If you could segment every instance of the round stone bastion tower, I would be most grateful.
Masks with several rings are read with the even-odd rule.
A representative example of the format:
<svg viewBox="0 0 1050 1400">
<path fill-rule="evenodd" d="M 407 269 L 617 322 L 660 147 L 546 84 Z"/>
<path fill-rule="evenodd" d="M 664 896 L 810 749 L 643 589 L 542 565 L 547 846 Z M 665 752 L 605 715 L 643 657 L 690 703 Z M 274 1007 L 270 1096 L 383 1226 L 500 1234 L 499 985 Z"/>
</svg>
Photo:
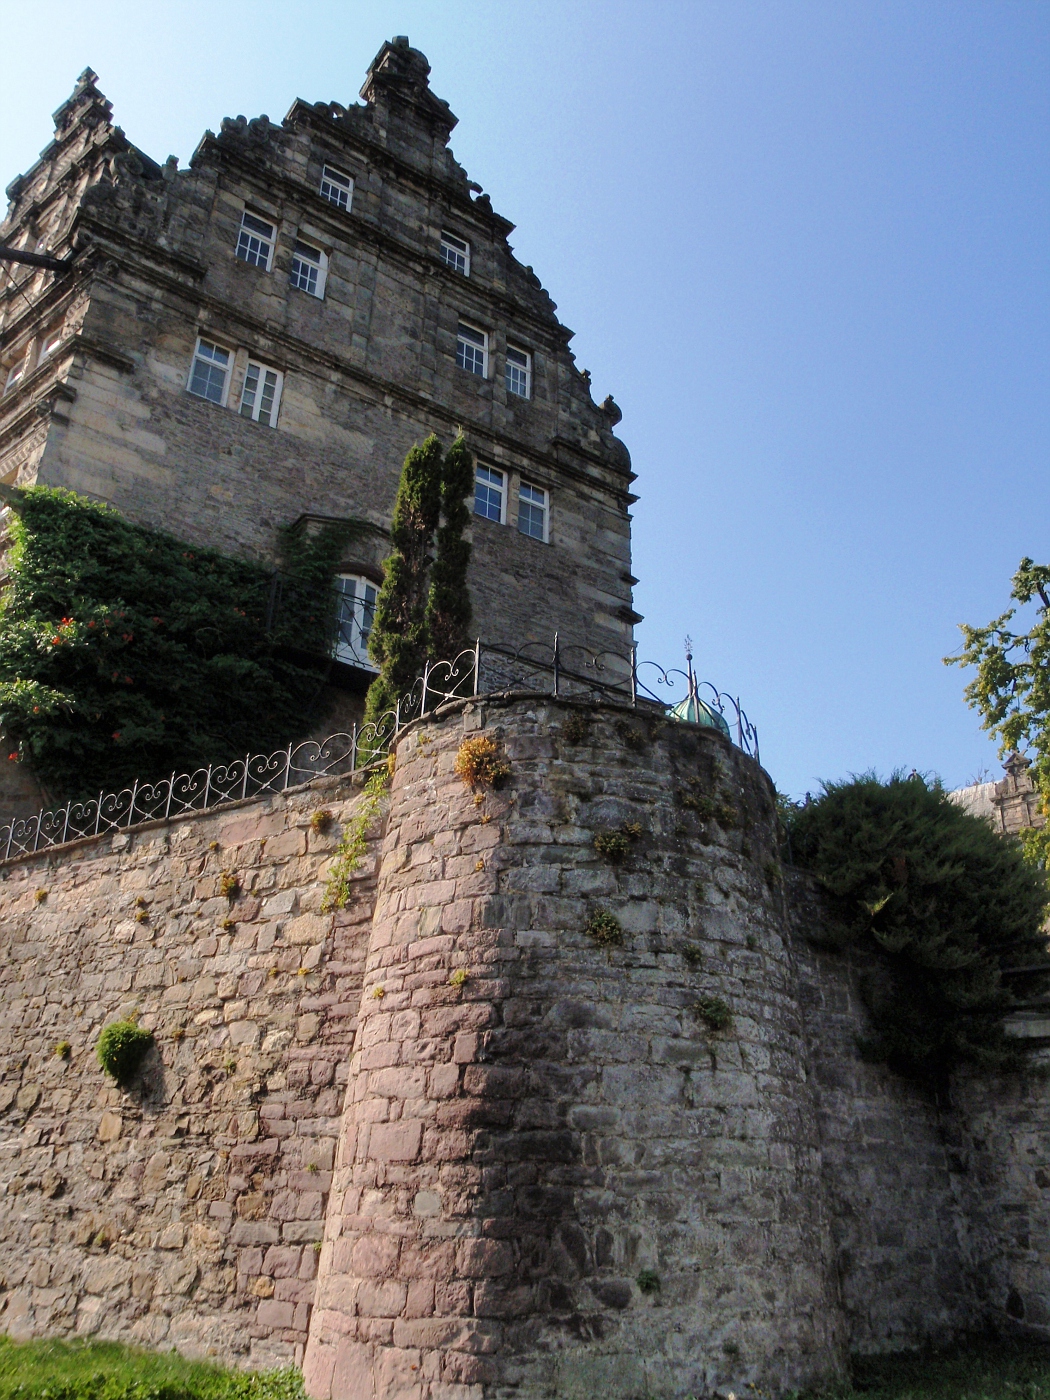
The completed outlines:
<svg viewBox="0 0 1050 1400">
<path fill-rule="evenodd" d="M 401 735 L 384 835 L 377 899 L 305 1365 L 307 1393 L 321 1400 L 477 1400 L 499 1397 L 683 1397 L 759 1388 L 769 1395 L 840 1370 L 844 1347 L 820 1177 L 819 1152 L 775 834 L 774 790 L 764 770 L 717 732 L 622 706 L 510 694 L 447 706 Z M 494 759 L 508 770 L 498 783 L 470 782 L 456 769 Z"/>
</svg>

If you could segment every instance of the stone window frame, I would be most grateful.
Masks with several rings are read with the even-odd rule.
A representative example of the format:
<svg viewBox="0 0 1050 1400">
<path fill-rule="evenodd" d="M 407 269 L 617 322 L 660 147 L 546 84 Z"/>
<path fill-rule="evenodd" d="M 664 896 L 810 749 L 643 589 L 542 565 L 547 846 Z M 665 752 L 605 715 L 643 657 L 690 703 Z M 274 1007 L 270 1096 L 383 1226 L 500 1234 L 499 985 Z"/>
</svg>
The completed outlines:
<svg viewBox="0 0 1050 1400">
<path fill-rule="evenodd" d="M 324 299 L 329 263 L 329 258 L 323 249 L 297 235 L 293 247 L 289 276 L 289 284 L 292 288 L 303 291 L 310 296 L 320 300 Z M 300 274 L 297 268 L 298 262 L 304 262 L 309 266 L 316 267 L 317 274 L 313 291 L 296 279 Z M 315 255 L 316 261 L 312 258 L 299 258 L 299 249 Z"/>
<path fill-rule="evenodd" d="M 469 241 L 442 229 L 440 236 L 440 257 L 444 264 L 454 271 L 466 277 L 470 277 L 471 253 L 471 245 Z M 460 261 L 463 265 L 459 266 Z"/>
<path fill-rule="evenodd" d="M 270 219 L 246 207 L 242 212 L 235 252 L 237 258 L 268 273 L 272 270 L 278 232 L 277 224 Z M 259 251 L 265 247 L 265 259 L 261 263 L 258 259 Z M 264 234 L 263 227 L 271 230 L 269 235 Z M 261 227 L 252 227 L 250 220 Z"/>
<path fill-rule="evenodd" d="M 240 416 L 273 429 L 277 426 L 283 392 L 284 372 L 249 355 L 240 387 L 237 410 Z M 261 416 L 268 386 L 266 376 L 273 376 L 273 393 L 266 420 Z M 254 384 L 249 391 L 249 383 L 253 370 L 257 371 Z M 245 395 L 251 391 L 251 403 L 246 403 Z"/>
<path fill-rule="evenodd" d="M 485 380 L 489 379 L 490 351 L 491 334 L 470 322 L 459 319 L 457 323 L 456 354 L 456 365 L 472 376 Z M 481 373 L 471 366 L 475 365 L 478 349 L 481 353 Z M 472 337 L 480 337 L 480 343 L 476 340 Z"/>
<path fill-rule="evenodd" d="M 323 199 L 346 212 L 351 212 L 355 182 L 353 175 L 323 160 L 321 176 L 318 187 L 318 193 Z M 344 181 L 348 188 L 341 188 Z"/>
<path fill-rule="evenodd" d="M 517 490 L 518 502 L 517 530 L 526 537 L 546 544 L 550 544 L 550 517 L 551 495 L 549 489 L 519 477 Z M 542 528 L 539 534 L 528 528 L 523 528 L 523 508 L 528 514 L 529 524 L 535 519 L 533 514 L 538 508 L 541 513 Z M 523 497 L 524 490 L 542 498 L 539 502 L 535 498 Z"/>
<path fill-rule="evenodd" d="M 473 513 L 477 518 L 486 520 L 493 524 L 505 525 L 507 520 L 507 506 L 510 483 L 510 473 L 504 469 L 477 460 L 475 467 L 475 489 L 473 507 Z M 499 518 L 497 519 L 484 510 L 478 508 L 481 498 L 481 492 L 485 492 L 485 504 L 489 503 L 492 494 L 499 492 Z M 499 476 L 498 484 L 491 478 Z M 486 473 L 486 477 L 482 480 L 481 473 Z"/>
<path fill-rule="evenodd" d="M 533 361 L 532 353 L 521 346 L 508 342 L 506 347 L 504 380 L 507 393 L 528 400 L 532 399 Z M 522 383 L 523 387 L 514 387 L 514 383 Z M 512 359 L 515 355 L 521 359 Z"/>
<path fill-rule="evenodd" d="M 230 386 L 236 353 L 235 350 L 210 337 L 197 334 L 186 383 L 186 391 L 195 397 L 224 409 L 228 406 Z M 224 379 L 222 397 L 218 400 L 213 399 L 192 387 L 199 354 L 202 344 L 206 344 L 226 354 L 227 360 L 224 370 Z M 204 357 L 201 362 L 210 367 L 218 367 L 216 361 L 208 357 Z"/>
</svg>

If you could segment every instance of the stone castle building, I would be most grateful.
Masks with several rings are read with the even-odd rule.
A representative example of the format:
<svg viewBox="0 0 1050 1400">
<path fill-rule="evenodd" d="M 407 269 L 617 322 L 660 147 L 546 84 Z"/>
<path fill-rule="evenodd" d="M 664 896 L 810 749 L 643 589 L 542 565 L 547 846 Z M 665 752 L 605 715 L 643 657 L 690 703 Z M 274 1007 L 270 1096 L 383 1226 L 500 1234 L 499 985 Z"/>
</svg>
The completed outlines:
<svg viewBox="0 0 1050 1400">
<path fill-rule="evenodd" d="M 363 522 L 343 562 L 341 586 L 357 623 L 344 638 L 352 658 L 365 656 L 360 633 L 378 582 L 400 466 L 409 447 L 433 432 L 447 443 L 461 427 L 479 463 L 471 583 L 477 629 L 488 642 L 518 644 L 560 631 L 567 640 L 626 654 L 632 637 L 629 453 L 612 431 L 621 415 L 611 399 L 597 406 L 569 348 L 571 336 L 531 268 L 518 263 L 507 240 L 512 228 L 456 161 L 447 145 L 457 118 L 429 89 L 427 59 L 399 38 L 383 45 L 368 71 L 360 105 L 295 101 L 283 123 L 239 117 L 204 135 L 187 168 L 157 163 L 127 140 L 89 69 L 54 116 L 56 137 L 29 171 L 12 181 L 0 245 L 51 265 L 0 263 L 0 483 L 61 486 L 110 503 L 130 519 L 233 554 L 272 561 L 277 528 L 315 517 Z"/>
<path fill-rule="evenodd" d="M 1050 1079 L 959 1072 L 935 1090 L 863 1057 L 865 958 L 830 947 L 818 890 L 781 864 L 773 783 L 726 730 L 606 697 L 522 686 L 443 704 L 399 730 L 389 792 L 378 800 L 345 770 L 227 801 L 114 828 L 101 815 L 70 841 L 69 807 L 46 851 L 36 835 L 0 861 L 0 1329 L 10 1335 L 95 1335 L 260 1366 L 298 1364 L 313 1400 L 577 1400 L 777 1395 L 843 1372 L 848 1352 L 889 1352 L 997 1328 L 1050 1338 Z M 125 141 L 89 71 L 56 116 L 56 140 L 17 182 L 0 241 L 52 266 L 15 262 L 0 292 L 2 480 L 65 486 L 109 501 L 131 518 L 237 554 L 271 559 L 277 527 L 317 516 L 362 522 L 344 568 L 350 588 L 375 586 L 401 459 L 414 440 L 463 428 L 479 463 L 472 586 L 479 627 L 489 642 L 549 634 L 625 652 L 630 640 L 629 465 L 611 401 L 596 407 L 547 296 L 506 245 L 509 230 L 446 150 L 454 117 L 428 90 L 426 60 L 397 39 L 371 65 L 361 107 L 296 103 L 283 125 L 239 119 L 206 136 L 187 171 L 157 165 Z M 104 1025 L 133 1015 L 155 1038 L 141 1075 L 122 1087 L 101 1074 L 95 1050 Z M 349 827 L 367 848 L 338 908 L 326 896 L 336 844 Z M 467 785 L 456 766 L 481 738 L 506 761 L 504 786 Z M 1014 1024 L 1050 1060 L 1045 1018 Z"/>
</svg>

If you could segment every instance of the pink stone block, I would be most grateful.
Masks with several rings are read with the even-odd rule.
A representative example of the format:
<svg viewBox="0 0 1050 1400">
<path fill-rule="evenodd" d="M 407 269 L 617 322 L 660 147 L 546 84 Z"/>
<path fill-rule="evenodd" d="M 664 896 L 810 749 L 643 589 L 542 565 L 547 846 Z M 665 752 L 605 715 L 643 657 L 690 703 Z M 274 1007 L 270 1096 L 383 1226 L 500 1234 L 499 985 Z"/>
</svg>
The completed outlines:
<svg viewBox="0 0 1050 1400">
<path fill-rule="evenodd" d="M 416 1119 L 390 1124 L 377 1124 L 371 1128 L 369 1143 L 369 1152 L 373 1159 L 380 1162 L 413 1161 L 417 1159 L 421 1143 L 423 1124 Z"/>
</svg>

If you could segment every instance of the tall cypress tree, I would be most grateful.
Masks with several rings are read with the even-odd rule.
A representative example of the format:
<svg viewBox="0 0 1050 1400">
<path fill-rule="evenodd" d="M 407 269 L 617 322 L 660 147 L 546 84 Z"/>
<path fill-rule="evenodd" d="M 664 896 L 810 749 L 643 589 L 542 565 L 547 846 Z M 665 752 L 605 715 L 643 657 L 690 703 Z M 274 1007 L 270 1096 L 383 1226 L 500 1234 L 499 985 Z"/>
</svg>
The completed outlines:
<svg viewBox="0 0 1050 1400">
<path fill-rule="evenodd" d="M 474 461 L 461 435 L 454 440 L 444 459 L 441 475 L 441 507 L 443 522 L 437 533 L 437 544 L 426 610 L 429 652 L 431 659 L 452 660 L 467 644 L 472 611 L 467 581 L 467 572 L 471 555 L 471 544 L 463 537 L 472 517 L 467 500 L 474 487 Z"/>
<path fill-rule="evenodd" d="M 428 585 L 434 535 L 440 520 L 442 452 L 437 438 L 432 434 L 421 446 L 415 445 L 404 460 L 390 532 L 394 551 L 384 563 L 384 582 L 379 592 L 369 639 L 369 654 L 382 670 L 369 689 L 364 720 L 375 721 L 395 704 L 422 671 L 428 654 L 427 619 Z"/>
</svg>

